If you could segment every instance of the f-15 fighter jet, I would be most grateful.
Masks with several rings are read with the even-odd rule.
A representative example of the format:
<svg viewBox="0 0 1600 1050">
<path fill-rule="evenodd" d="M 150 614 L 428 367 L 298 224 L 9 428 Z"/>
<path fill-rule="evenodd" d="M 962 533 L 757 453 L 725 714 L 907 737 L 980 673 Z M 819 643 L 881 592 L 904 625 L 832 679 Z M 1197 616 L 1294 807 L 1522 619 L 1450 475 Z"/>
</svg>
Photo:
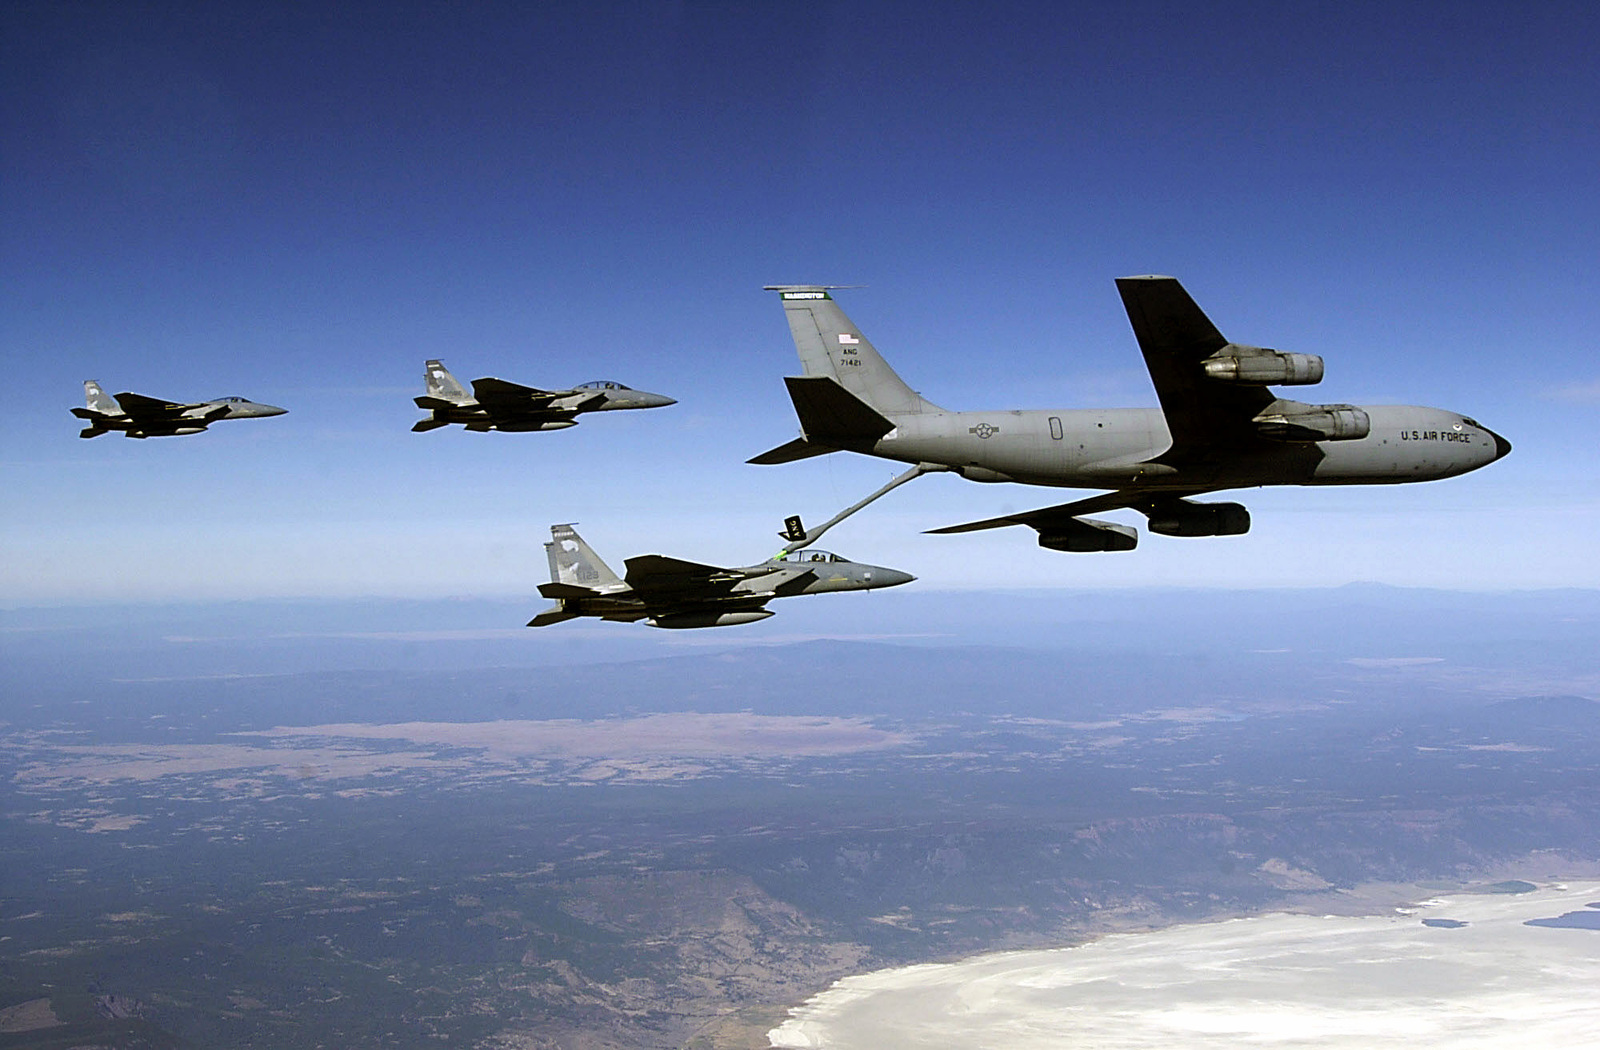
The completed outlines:
<svg viewBox="0 0 1600 1050">
<path fill-rule="evenodd" d="M 620 578 L 600 559 L 569 523 L 551 526 L 553 540 L 546 545 L 552 580 L 539 587 L 540 593 L 558 603 L 529 622 L 529 627 L 542 627 L 585 615 L 623 622 L 643 621 L 658 628 L 699 628 L 751 623 L 774 615 L 764 606 L 774 598 L 839 591 L 864 590 L 896 586 L 915 579 L 905 572 L 850 561 L 835 554 L 811 549 L 743 568 L 721 568 L 651 554 L 626 559 L 626 575 Z"/>
<path fill-rule="evenodd" d="M 1062 410 L 950 411 L 928 402 L 901 380 L 835 302 L 827 286 L 776 286 L 806 375 L 785 379 L 803 436 L 749 460 L 773 465 L 842 450 L 954 471 L 968 480 L 1110 490 L 1064 504 L 931 530 L 950 534 L 1019 525 L 1034 528 L 1040 545 L 1057 551 L 1133 550 L 1138 538 L 1132 527 L 1083 515 L 1128 508 L 1145 515 L 1151 532 L 1174 536 L 1236 535 L 1249 531 L 1250 515 L 1241 503 L 1193 501 L 1192 497 L 1227 489 L 1273 485 L 1389 484 L 1443 479 L 1473 471 L 1509 454 L 1510 442 L 1470 417 L 1443 409 L 1404 405 L 1310 404 L 1278 396 L 1268 385 L 1309 385 L 1323 379 L 1323 358 L 1230 342 L 1172 276 L 1120 277 L 1117 284 L 1161 407 Z"/>
<path fill-rule="evenodd" d="M 90 425 L 80 432 L 80 438 L 93 438 L 112 431 L 123 431 L 127 437 L 141 439 L 150 437 L 184 435 L 205 431 L 210 424 L 217 420 L 285 415 L 286 409 L 250 401 L 241 397 L 227 397 L 199 403 L 177 403 L 126 392 L 108 397 L 96 381 L 91 380 L 84 383 L 87 407 L 70 409 L 75 416 L 88 421 Z"/>
<path fill-rule="evenodd" d="M 423 432 L 460 422 L 467 430 L 485 432 L 492 430 L 515 432 L 557 430 L 577 425 L 576 415 L 585 412 L 664 407 L 677 403 L 674 398 L 629 388 L 617 382 L 595 381 L 564 390 L 542 390 L 489 377 L 473 380 L 471 396 L 439 360 L 427 360 L 425 367 L 426 394 L 413 399 L 419 407 L 431 410 L 431 416 L 414 424 L 412 431 Z"/>
</svg>

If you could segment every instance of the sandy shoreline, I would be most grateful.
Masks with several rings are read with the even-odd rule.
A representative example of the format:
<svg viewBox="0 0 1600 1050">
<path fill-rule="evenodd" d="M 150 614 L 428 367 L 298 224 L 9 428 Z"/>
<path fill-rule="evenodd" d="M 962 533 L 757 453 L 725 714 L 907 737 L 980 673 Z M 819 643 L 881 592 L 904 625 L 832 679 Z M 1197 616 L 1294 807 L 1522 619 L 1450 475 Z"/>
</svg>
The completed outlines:
<svg viewBox="0 0 1600 1050">
<path fill-rule="evenodd" d="M 1600 906 L 1600 868 L 1560 864 L 1566 879 L 1551 879 L 1550 865 L 1535 879 L 1521 866 L 1466 885 L 1387 883 L 1299 896 L 1280 910 L 1146 931 L 1111 933 L 1073 947 L 989 953 L 950 963 L 928 963 L 848 977 L 789 1011 L 789 1019 L 766 1034 L 772 1047 L 880 1050 L 897 1047 L 1008 1048 L 1091 1046 L 1101 1050 L 1252 1045 L 1309 1048 L 1449 1047 L 1582 1046 L 1587 1033 L 1600 1030 L 1600 1008 L 1584 990 L 1600 984 L 1600 931 L 1527 925 Z M 1515 893 L 1517 880 L 1537 888 Z"/>
</svg>

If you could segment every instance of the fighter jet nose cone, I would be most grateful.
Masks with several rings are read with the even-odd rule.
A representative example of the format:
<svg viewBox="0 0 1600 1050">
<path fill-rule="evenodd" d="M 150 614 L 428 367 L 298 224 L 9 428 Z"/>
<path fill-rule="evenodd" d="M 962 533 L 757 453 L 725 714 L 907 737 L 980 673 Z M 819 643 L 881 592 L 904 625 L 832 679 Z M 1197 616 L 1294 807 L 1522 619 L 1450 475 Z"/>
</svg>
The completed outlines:
<svg viewBox="0 0 1600 1050">
<path fill-rule="evenodd" d="M 666 407 L 677 403 L 676 399 L 662 395 L 652 395 L 650 402 L 650 407 Z"/>
<path fill-rule="evenodd" d="M 881 569 L 875 576 L 875 581 L 879 587 L 892 587 L 912 582 L 916 579 L 914 575 L 897 570 L 889 569 Z"/>
</svg>

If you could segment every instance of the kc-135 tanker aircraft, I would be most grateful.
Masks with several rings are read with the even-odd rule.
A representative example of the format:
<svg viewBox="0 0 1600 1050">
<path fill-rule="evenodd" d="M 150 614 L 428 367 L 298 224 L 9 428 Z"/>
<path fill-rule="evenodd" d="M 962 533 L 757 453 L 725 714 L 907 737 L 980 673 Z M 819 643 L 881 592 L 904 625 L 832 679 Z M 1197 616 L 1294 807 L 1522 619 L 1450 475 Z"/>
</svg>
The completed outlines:
<svg viewBox="0 0 1600 1050">
<path fill-rule="evenodd" d="M 71 409 L 72 414 L 89 422 L 89 426 L 80 431 L 80 438 L 93 438 L 112 431 L 123 431 L 128 438 L 144 439 L 150 437 L 185 435 L 203 432 L 213 422 L 224 419 L 266 417 L 286 414 L 286 409 L 250 401 L 241 397 L 227 397 L 199 403 L 177 403 L 126 392 L 108 397 L 95 380 L 84 382 L 87 407 Z"/>
<path fill-rule="evenodd" d="M 431 416 L 414 424 L 412 431 L 423 432 L 460 422 L 467 430 L 482 432 L 493 430 L 514 432 L 558 430 L 578 425 L 575 416 L 584 412 L 663 407 L 677 403 L 670 397 L 633 389 L 612 381 L 595 381 L 567 390 L 543 390 L 488 377 L 473 380 L 471 396 L 438 359 L 425 362 L 426 394 L 413 399 L 419 407 L 431 410 Z"/>
<path fill-rule="evenodd" d="M 775 615 L 764 607 L 771 599 L 798 595 L 885 588 L 913 581 L 913 575 L 899 571 L 850 561 L 835 554 L 813 549 L 772 559 L 758 565 L 736 568 L 710 566 L 652 554 L 625 559 L 626 576 L 620 578 L 601 560 L 570 524 L 551 525 L 552 541 L 545 545 L 552 581 L 539 587 L 540 594 L 558 603 L 529 622 L 528 627 L 542 627 L 585 615 L 624 623 L 644 620 L 658 628 L 695 628 L 736 625 L 757 621 Z"/>
<path fill-rule="evenodd" d="M 776 464 L 843 450 L 916 464 L 915 470 L 953 470 L 969 480 L 1111 490 L 1100 495 L 1041 509 L 930 530 L 945 534 L 1027 524 L 1047 549 L 1081 552 L 1131 550 L 1137 543 L 1136 529 L 1082 515 L 1131 508 L 1145 515 L 1151 532 L 1175 536 L 1235 535 L 1249 531 L 1250 513 L 1237 502 L 1194 502 L 1191 497 L 1226 489 L 1278 485 L 1386 484 L 1441 479 L 1472 471 L 1508 454 L 1510 442 L 1467 416 L 1429 407 L 1310 404 L 1277 396 L 1268 385 L 1310 385 L 1323 379 L 1322 357 L 1229 342 L 1172 276 L 1121 277 L 1116 283 L 1160 401 L 1160 408 L 952 412 L 930 403 L 903 382 L 833 300 L 828 285 L 767 286 L 779 293 L 806 376 L 785 378 L 803 436 L 749 460 L 758 464 Z"/>
</svg>

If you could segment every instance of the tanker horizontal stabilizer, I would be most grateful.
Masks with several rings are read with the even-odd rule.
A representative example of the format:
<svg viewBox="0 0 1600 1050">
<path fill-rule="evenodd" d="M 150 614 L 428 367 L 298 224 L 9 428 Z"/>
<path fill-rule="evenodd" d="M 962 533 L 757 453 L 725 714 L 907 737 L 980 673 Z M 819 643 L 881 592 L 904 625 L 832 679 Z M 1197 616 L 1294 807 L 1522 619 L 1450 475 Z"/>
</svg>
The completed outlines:
<svg viewBox="0 0 1600 1050">
<path fill-rule="evenodd" d="M 842 450 L 837 448 L 813 443 L 804 438 L 798 438 L 749 459 L 746 463 L 758 465 L 776 465 L 827 454 Z"/>
</svg>

